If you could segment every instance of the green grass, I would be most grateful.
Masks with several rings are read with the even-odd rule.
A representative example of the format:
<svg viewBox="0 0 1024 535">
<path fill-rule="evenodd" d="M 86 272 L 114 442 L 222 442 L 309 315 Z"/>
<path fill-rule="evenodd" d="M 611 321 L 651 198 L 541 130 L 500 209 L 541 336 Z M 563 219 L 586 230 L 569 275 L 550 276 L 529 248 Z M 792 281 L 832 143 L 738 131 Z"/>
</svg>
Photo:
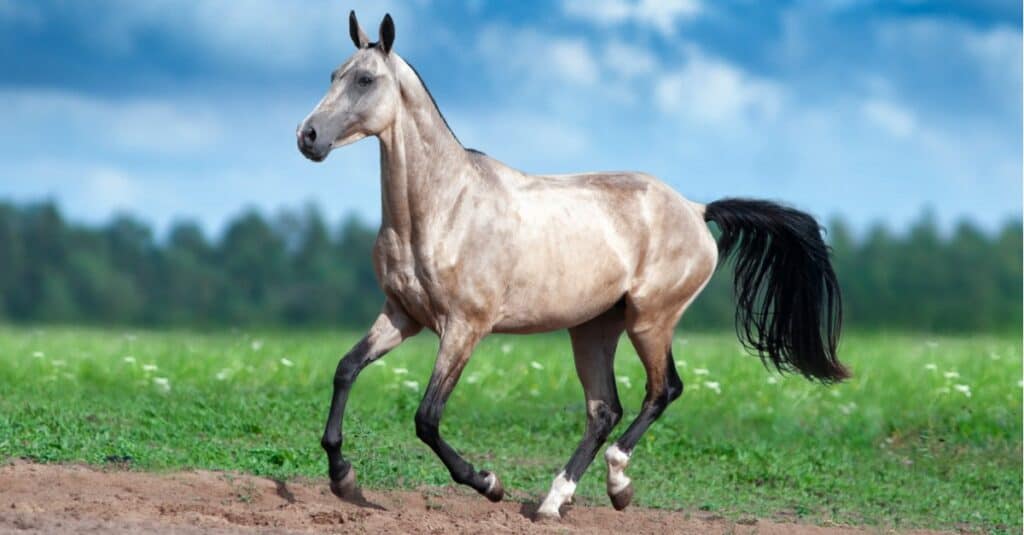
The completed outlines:
<svg viewBox="0 0 1024 535">
<path fill-rule="evenodd" d="M 1019 337 L 938 337 L 849 334 L 840 351 L 856 377 L 831 389 L 766 372 L 755 358 L 743 355 L 732 333 L 719 335 L 679 335 L 674 350 L 687 391 L 643 437 L 629 468 L 640 506 L 712 511 L 727 516 L 797 516 L 813 522 L 829 521 L 890 527 L 959 527 L 1020 533 L 1021 526 L 1022 347 Z M 126 455 L 138 469 L 168 470 L 189 467 L 236 470 L 276 477 L 307 476 L 325 478 L 325 463 L 319 444 L 335 362 L 356 339 L 356 333 L 234 331 L 210 334 L 57 328 L 36 329 L 0 327 L 0 458 L 25 457 L 45 462 L 80 461 L 99 464 Z M 584 406 L 565 334 L 527 337 L 490 337 L 478 348 L 448 406 L 441 432 L 479 468 L 497 471 L 514 498 L 528 500 L 542 495 L 577 443 L 584 427 Z M 432 364 L 437 338 L 423 333 L 363 372 L 354 389 L 346 418 L 346 454 L 356 466 L 363 485 L 374 489 L 449 484 L 448 473 L 430 451 L 415 438 L 413 416 Z M 623 341 L 616 366 L 627 421 L 634 416 L 643 396 L 644 372 L 630 346 Z M 605 504 L 603 461 L 599 459 L 580 483 L 578 497 Z"/>
</svg>

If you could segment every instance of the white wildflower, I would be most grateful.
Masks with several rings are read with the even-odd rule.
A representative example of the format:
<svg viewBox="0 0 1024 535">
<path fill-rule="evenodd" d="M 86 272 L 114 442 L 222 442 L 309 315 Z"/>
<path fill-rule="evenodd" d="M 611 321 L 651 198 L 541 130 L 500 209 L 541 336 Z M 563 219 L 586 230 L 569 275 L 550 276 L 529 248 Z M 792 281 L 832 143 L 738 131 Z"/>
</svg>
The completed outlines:
<svg viewBox="0 0 1024 535">
<path fill-rule="evenodd" d="M 695 368 L 692 372 L 696 375 L 709 375 L 709 370 L 705 368 Z"/>
<path fill-rule="evenodd" d="M 412 390 L 417 391 L 419 390 L 419 385 L 417 381 L 409 380 L 404 380 L 406 381 L 402 381 L 402 385 Z"/>
<path fill-rule="evenodd" d="M 925 370 L 933 371 L 933 372 L 937 371 L 937 365 L 933 363 L 929 363 L 924 365 Z"/>
<path fill-rule="evenodd" d="M 295 364 L 292 361 L 287 358 L 281 358 L 280 361 L 281 364 L 286 367 L 291 367 Z"/>
<path fill-rule="evenodd" d="M 151 363 L 149 364 L 145 364 L 141 367 L 144 371 L 149 372 L 155 371 L 158 369 L 157 365 Z"/>
<path fill-rule="evenodd" d="M 164 377 L 154 377 L 153 380 L 154 385 L 160 390 L 164 392 L 170 392 L 170 386 L 169 379 Z"/>
<path fill-rule="evenodd" d="M 676 362 L 676 367 L 679 368 L 686 368 L 687 366 L 687 362 L 684 360 L 680 360 Z"/>
<path fill-rule="evenodd" d="M 215 376 L 216 380 L 222 381 L 226 380 L 230 375 L 230 370 L 228 369 L 221 369 Z"/>
<path fill-rule="evenodd" d="M 967 397 L 971 397 L 971 391 L 969 385 L 961 384 L 955 384 L 953 388 L 957 391 L 963 394 Z"/>
<path fill-rule="evenodd" d="M 251 341 L 251 349 L 254 351 L 259 351 L 262 349 L 263 345 L 263 341 L 258 339 Z"/>
<path fill-rule="evenodd" d="M 133 364 L 137 361 L 136 360 L 133 356 L 126 356 L 122 358 L 125 363 Z"/>
<path fill-rule="evenodd" d="M 377 360 L 371 363 L 371 365 L 383 367 L 386 367 L 385 361 Z"/>
<path fill-rule="evenodd" d="M 857 406 L 856 403 L 852 401 L 846 404 L 840 404 L 839 407 L 840 410 L 843 414 L 848 415 L 852 413 Z"/>
<path fill-rule="evenodd" d="M 959 378 L 960 376 L 959 372 L 953 371 L 948 371 L 943 374 L 945 378 L 950 379 Z"/>
<path fill-rule="evenodd" d="M 631 388 L 631 381 L 629 376 L 618 376 L 617 381 L 624 387 L 628 389 Z"/>
<path fill-rule="evenodd" d="M 529 395 L 533 397 L 536 397 L 540 395 L 540 393 L 538 389 L 534 388 L 529 391 Z"/>
<path fill-rule="evenodd" d="M 44 352 L 40 351 L 35 351 L 32 353 L 32 357 L 37 358 L 44 358 L 45 356 Z"/>
<path fill-rule="evenodd" d="M 51 364 L 56 367 L 61 367 L 65 365 L 66 365 L 66 361 L 58 359 L 59 360 L 55 360 L 51 361 Z"/>
<path fill-rule="evenodd" d="M 541 370 L 544 368 L 543 365 L 536 361 L 531 361 L 530 364 L 531 367 L 536 370 Z"/>
<path fill-rule="evenodd" d="M 481 378 L 479 373 L 474 372 L 467 376 L 466 381 L 467 383 L 472 384 L 479 382 L 480 378 Z"/>
<path fill-rule="evenodd" d="M 709 389 L 714 391 L 716 394 L 720 394 L 721 390 L 719 382 L 711 381 L 705 381 L 703 384 Z"/>
<path fill-rule="evenodd" d="M 397 367 L 392 370 L 394 374 L 399 375 L 403 375 L 408 373 L 408 369 L 401 367 Z"/>
<path fill-rule="evenodd" d="M 513 349 L 513 345 L 510 343 L 503 343 L 500 348 L 501 352 L 504 354 L 509 354 Z"/>
<path fill-rule="evenodd" d="M 769 375 L 767 379 L 768 384 L 774 385 L 779 383 L 779 379 L 777 376 L 773 375 Z"/>
<path fill-rule="evenodd" d="M 995 351 L 989 352 L 989 358 L 992 360 L 1000 360 L 1001 356 L 995 352 L 993 352 Z"/>
</svg>

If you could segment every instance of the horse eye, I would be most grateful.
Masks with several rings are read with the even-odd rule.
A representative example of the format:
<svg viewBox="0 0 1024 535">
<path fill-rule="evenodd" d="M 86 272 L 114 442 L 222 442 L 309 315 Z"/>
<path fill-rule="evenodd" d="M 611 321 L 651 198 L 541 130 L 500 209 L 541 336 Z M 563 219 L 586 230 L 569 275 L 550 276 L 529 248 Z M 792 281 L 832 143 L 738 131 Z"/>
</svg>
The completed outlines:
<svg viewBox="0 0 1024 535">
<path fill-rule="evenodd" d="M 357 82 L 360 86 L 365 87 L 370 86 L 373 82 L 373 78 L 370 77 L 365 75 L 358 78 Z"/>
</svg>

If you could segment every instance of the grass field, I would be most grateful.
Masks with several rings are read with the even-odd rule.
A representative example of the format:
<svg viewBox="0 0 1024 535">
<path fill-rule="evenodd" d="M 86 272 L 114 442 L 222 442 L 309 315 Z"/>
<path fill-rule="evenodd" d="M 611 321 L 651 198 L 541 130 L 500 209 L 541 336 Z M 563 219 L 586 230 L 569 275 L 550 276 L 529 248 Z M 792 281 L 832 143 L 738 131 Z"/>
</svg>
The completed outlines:
<svg viewBox="0 0 1024 535">
<path fill-rule="evenodd" d="M 687 390 L 643 439 L 627 472 L 635 481 L 637 506 L 713 511 L 726 516 L 779 516 L 889 527 L 957 527 L 1019 533 L 1021 528 L 1022 347 L 1019 336 L 954 338 L 857 334 L 846 335 L 840 353 L 856 375 L 850 382 L 828 388 L 766 372 L 757 359 L 743 355 L 732 333 L 717 335 L 679 335 L 674 352 Z M 136 469 L 168 470 L 189 467 L 236 470 L 275 477 L 326 476 L 319 441 L 336 360 L 357 339 L 357 333 L 228 331 L 210 334 L 64 328 L 33 329 L 0 327 L 0 458 L 25 457 L 44 462 L 79 461 L 98 464 L 127 458 Z M 565 335 L 488 338 L 476 352 L 448 406 L 441 432 L 479 468 L 497 471 L 513 499 L 532 500 L 542 495 L 579 440 L 584 426 L 584 405 Z M 353 391 L 346 420 L 346 450 L 365 487 L 384 488 L 449 484 L 448 473 L 431 452 L 414 437 L 413 415 L 432 365 L 437 338 L 423 333 L 363 372 Z M 616 368 L 626 421 L 634 416 L 643 396 L 644 372 L 628 343 L 621 344 Z M 599 458 L 576 493 L 585 500 L 604 503 L 604 465 Z"/>
</svg>

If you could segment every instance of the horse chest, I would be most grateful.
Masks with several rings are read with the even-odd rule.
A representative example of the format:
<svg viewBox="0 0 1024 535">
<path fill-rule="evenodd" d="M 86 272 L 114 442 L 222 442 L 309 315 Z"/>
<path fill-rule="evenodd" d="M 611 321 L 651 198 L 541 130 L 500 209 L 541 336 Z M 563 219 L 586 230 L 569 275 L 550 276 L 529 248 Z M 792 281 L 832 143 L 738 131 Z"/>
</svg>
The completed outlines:
<svg viewBox="0 0 1024 535">
<path fill-rule="evenodd" d="M 378 238 L 375 250 L 375 266 L 378 278 L 385 295 L 402 306 L 405 311 L 422 325 L 431 326 L 434 308 L 431 296 L 420 279 L 423 274 L 429 271 L 428 267 L 419 265 L 410 249 L 401 245 L 393 236 L 382 233 Z"/>
</svg>

